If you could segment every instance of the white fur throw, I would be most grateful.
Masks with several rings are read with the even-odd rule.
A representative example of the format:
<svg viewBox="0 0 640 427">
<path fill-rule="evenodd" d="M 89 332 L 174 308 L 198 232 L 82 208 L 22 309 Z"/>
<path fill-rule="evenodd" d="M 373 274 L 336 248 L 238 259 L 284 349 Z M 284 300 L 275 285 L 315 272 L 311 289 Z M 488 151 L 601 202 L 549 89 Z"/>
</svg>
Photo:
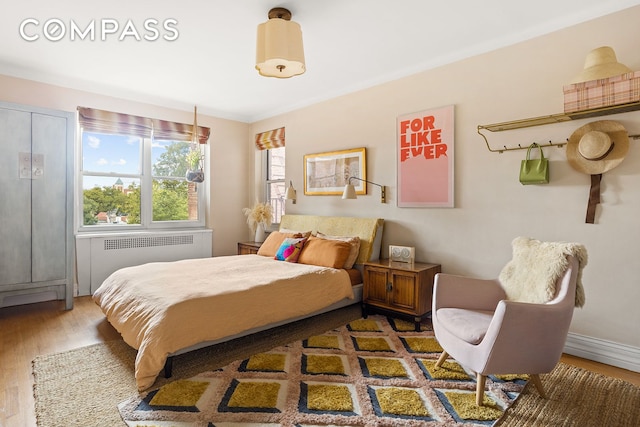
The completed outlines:
<svg viewBox="0 0 640 427">
<path fill-rule="evenodd" d="M 587 262 L 587 252 L 584 246 L 576 243 L 554 242 L 545 242 L 525 237 L 517 237 L 512 241 L 513 255 L 512 260 L 504 267 L 499 276 L 499 280 L 505 290 L 509 300 L 534 303 L 544 303 L 554 299 L 556 292 L 555 285 L 557 280 L 564 272 L 568 263 L 565 255 L 571 255 L 577 258 L 579 265 L 576 288 L 575 307 L 582 307 L 585 302 L 585 294 L 581 279 L 583 269 Z"/>
</svg>

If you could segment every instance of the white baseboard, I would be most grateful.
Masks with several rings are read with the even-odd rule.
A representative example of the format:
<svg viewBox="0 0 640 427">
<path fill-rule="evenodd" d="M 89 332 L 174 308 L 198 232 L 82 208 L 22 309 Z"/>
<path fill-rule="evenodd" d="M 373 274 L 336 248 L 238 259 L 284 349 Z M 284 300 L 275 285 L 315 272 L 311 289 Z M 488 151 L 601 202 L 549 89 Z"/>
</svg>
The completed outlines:
<svg viewBox="0 0 640 427">
<path fill-rule="evenodd" d="M 640 372 L 640 348 L 573 333 L 569 333 L 565 345 L 564 352 L 568 354 L 610 365 L 630 370 L 636 372 Z"/>
</svg>

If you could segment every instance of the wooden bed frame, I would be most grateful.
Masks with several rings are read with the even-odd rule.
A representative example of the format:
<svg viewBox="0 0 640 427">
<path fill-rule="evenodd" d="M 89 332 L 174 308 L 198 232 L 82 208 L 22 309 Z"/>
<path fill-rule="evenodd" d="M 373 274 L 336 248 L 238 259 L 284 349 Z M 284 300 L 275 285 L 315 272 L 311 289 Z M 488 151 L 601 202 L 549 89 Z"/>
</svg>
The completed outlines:
<svg viewBox="0 0 640 427">
<path fill-rule="evenodd" d="M 294 231 L 311 231 L 312 233 L 321 232 L 328 235 L 343 236 L 358 236 L 361 242 L 360 251 L 354 267 L 362 271 L 362 263 L 379 259 L 384 219 L 374 218 L 340 217 L 305 215 L 284 215 L 281 220 L 280 229 Z M 266 330 L 358 303 L 362 302 L 362 283 L 353 285 L 354 299 L 344 299 L 320 310 L 311 313 L 258 327 L 216 340 L 203 342 L 177 351 L 168 356 L 164 366 L 164 375 L 167 379 L 172 375 L 173 357 L 178 355 Z"/>
</svg>

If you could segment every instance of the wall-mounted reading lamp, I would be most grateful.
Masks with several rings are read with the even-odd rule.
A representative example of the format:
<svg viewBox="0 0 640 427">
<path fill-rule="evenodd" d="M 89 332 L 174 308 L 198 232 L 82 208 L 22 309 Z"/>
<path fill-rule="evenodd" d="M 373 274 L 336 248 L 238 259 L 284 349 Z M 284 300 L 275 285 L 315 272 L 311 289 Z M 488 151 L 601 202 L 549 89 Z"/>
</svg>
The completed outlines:
<svg viewBox="0 0 640 427">
<path fill-rule="evenodd" d="M 369 181 L 353 176 L 349 178 L 348 182 L 345 186 L 342 197 L 342 199 L 356 199 L 357 197 L 355 189 L 351 182 L 352 179 L 356 179 L 362 181 L 381 187 L 381 203 L 386 203 L 386 197 L 385 186 Z"/>
<path fill-rule="evenodd" d="M 286 200 L 292 200 L 292 204 L 296 204 L 296 191 L 292 184 L 292 182 L 290 179 L 290 184 L 288 188 L 287 189 L 285 197 Z"/>
</svg>

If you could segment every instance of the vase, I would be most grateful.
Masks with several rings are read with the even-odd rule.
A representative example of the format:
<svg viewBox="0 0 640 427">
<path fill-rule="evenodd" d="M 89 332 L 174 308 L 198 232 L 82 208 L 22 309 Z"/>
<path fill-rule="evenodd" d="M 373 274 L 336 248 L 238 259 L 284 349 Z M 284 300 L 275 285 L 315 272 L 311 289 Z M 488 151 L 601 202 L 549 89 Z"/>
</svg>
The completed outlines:
<svg viewBox="0 0 640 427">
<path fill-rule="evenodd" d="M 264 241 L 266 237 L 266 233 L 264 228 L 264 224 L 260 223 L 258 223 L 256 227 L 256 230 L 254 240 L 256 242 L 264 242 Z"/>
</svg>

